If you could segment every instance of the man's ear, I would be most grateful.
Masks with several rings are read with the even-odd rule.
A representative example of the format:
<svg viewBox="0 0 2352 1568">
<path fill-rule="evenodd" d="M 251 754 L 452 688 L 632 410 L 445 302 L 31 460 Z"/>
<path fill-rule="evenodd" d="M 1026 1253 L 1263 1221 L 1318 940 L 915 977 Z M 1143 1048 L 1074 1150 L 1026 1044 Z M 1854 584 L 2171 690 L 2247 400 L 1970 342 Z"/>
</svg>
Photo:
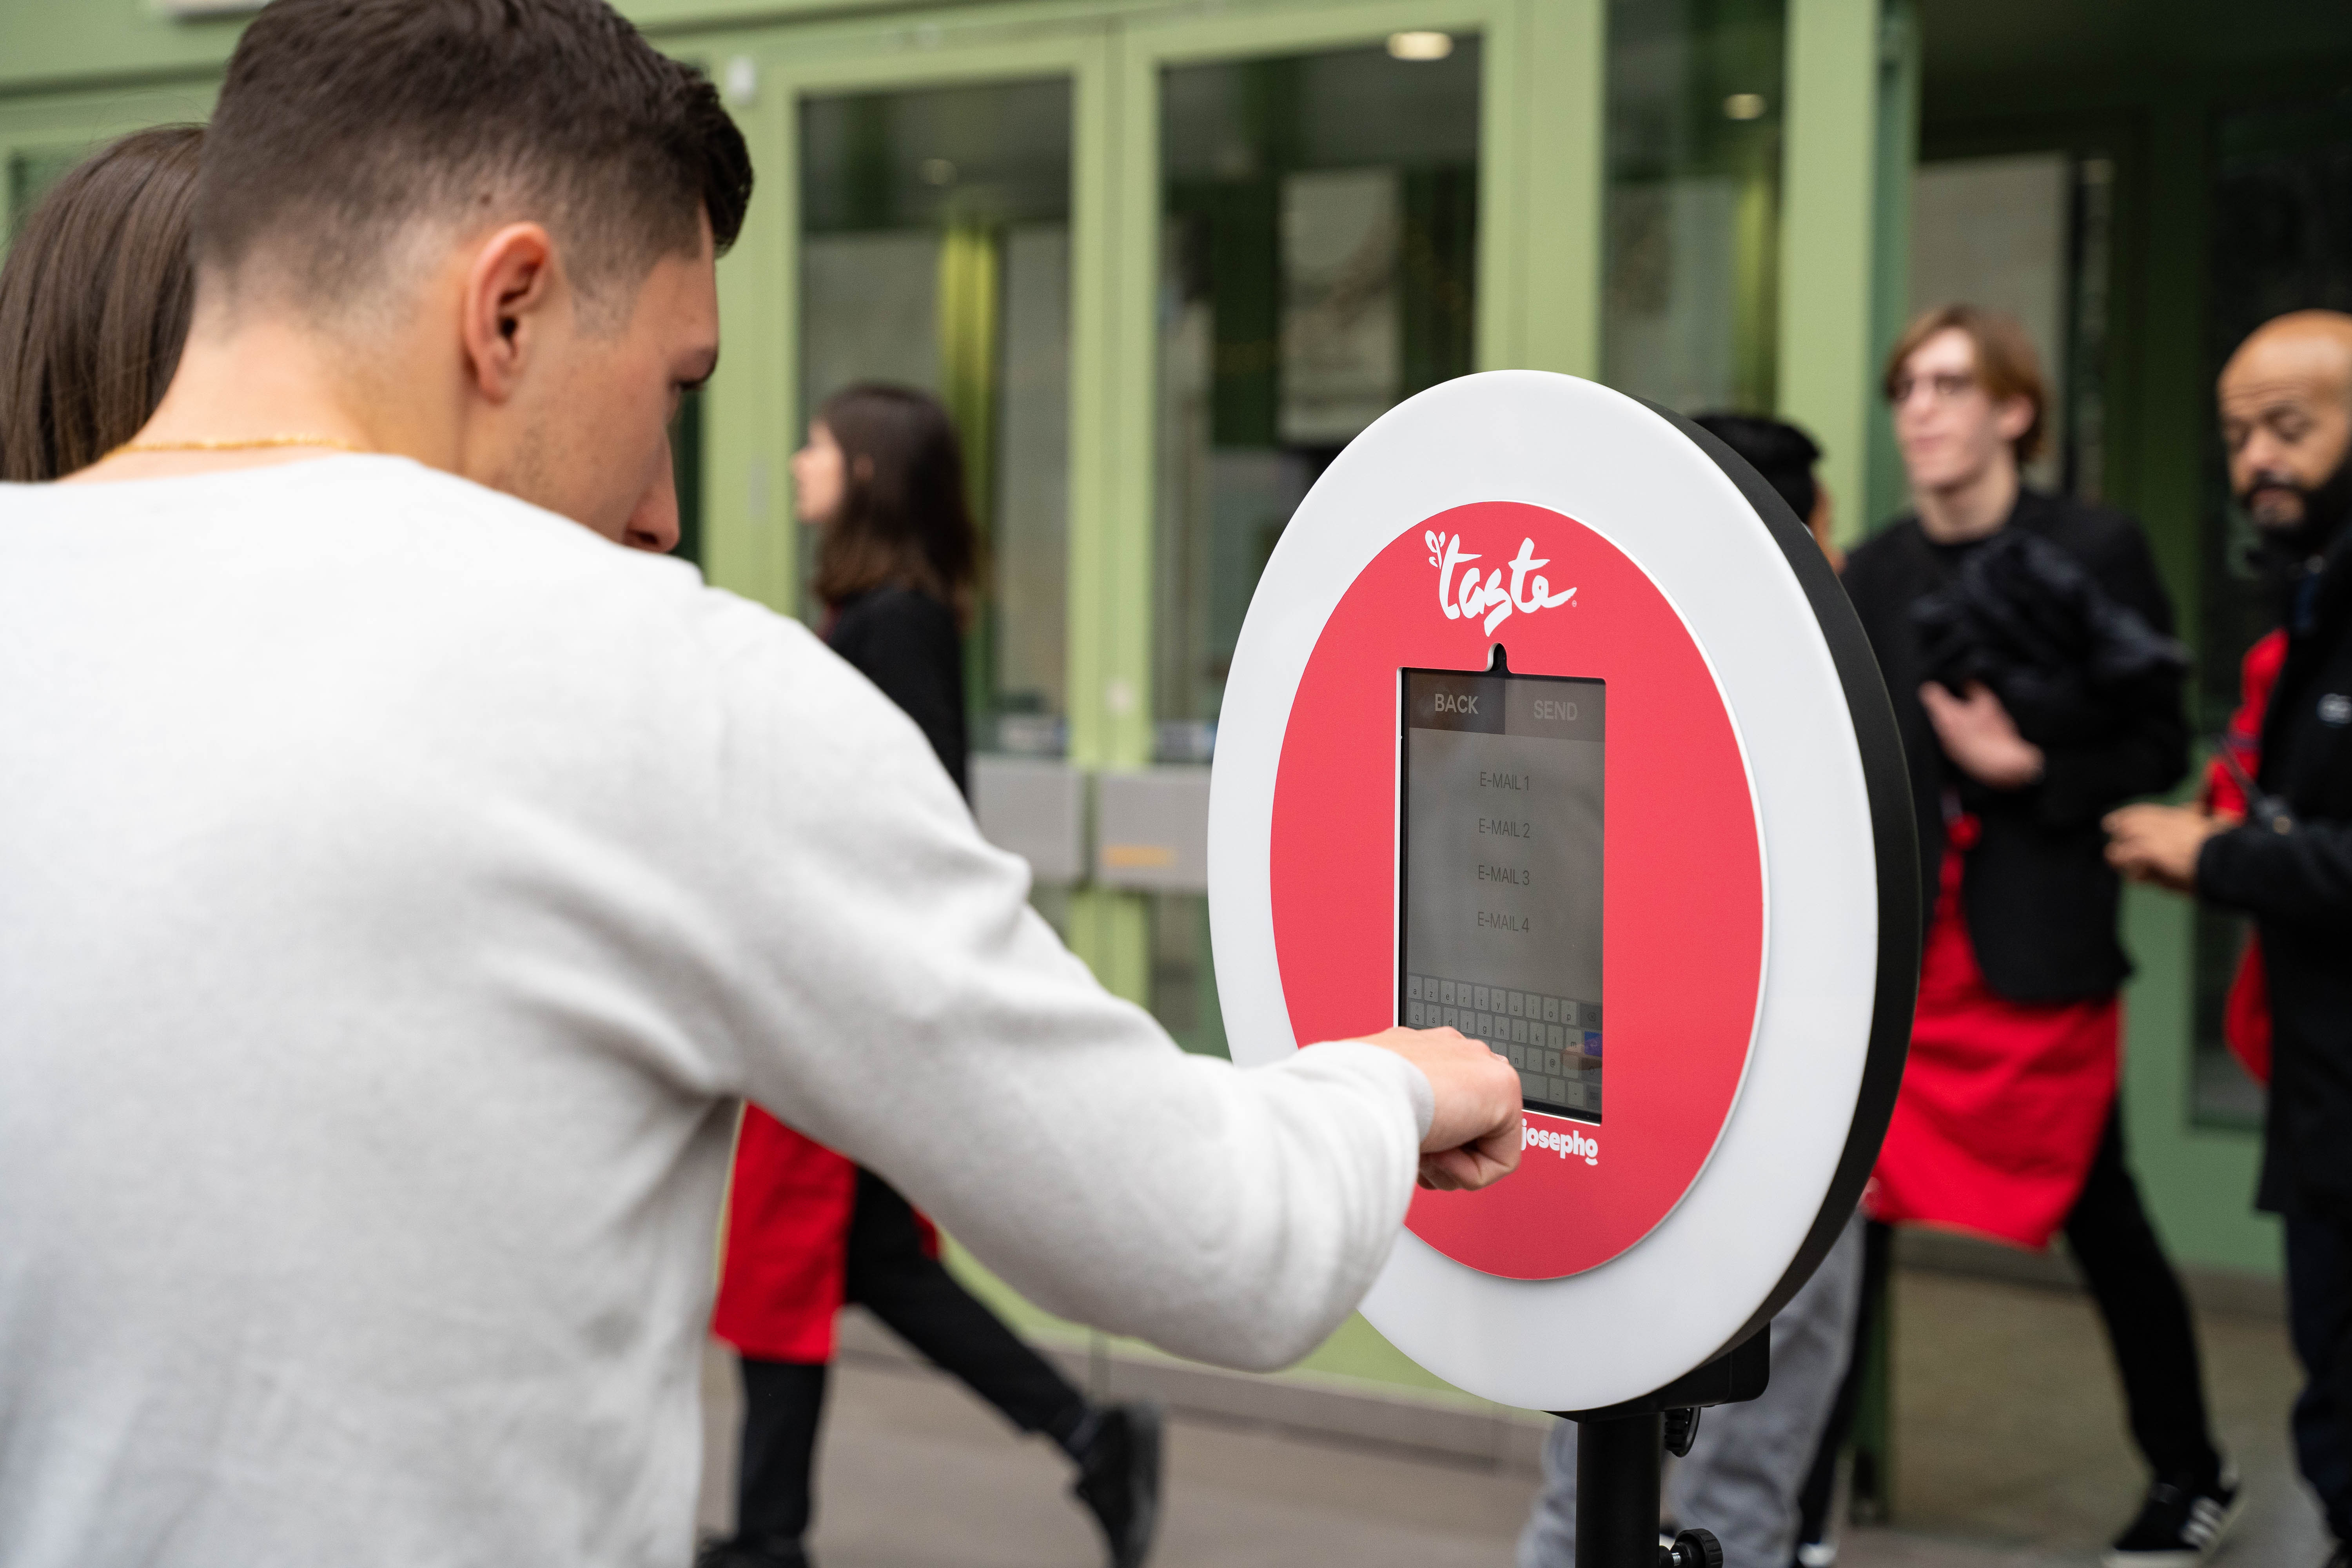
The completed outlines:
<svg viewBox="0 0 2352 1568">
<path fill-rule="evenodd" d="M 466 274 L 461 331 L 469 371 L 478 393 L 491 403 L 503 403 L 513 395 L 546 328 L 549 312 L 560 293 L 553 241 L 541 225 L 525 222 L 501 227 L 482 243 Z"/>
<path fill-rule="evenodd" d="M 2032 399 L 2022 396 L 2011 396 L 2001 401 L 1995 408 L 1995 422 L 1997 433 L 2004 442 L 2012 444 L 2022 437 L 2033 423 L 2035 409 Z"/>
</svg>

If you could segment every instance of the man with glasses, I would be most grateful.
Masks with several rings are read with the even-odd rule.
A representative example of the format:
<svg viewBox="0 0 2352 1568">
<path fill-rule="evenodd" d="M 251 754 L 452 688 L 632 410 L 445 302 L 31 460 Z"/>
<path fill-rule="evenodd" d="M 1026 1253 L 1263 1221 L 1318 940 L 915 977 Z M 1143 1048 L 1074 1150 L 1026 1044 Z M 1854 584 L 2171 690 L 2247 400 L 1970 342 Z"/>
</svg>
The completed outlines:
<svg viewBox="0 0 2352 1568">
<path fill-rule="evenodd" d="M 2172 611 L 2141 529 L 2127 516 L 2024 487 L 2020 473 L 2043 439 L 2045 394 L 2033 347 L 2014 320 L 1956 303 L 1914 321 L 1890 357 L 1885 383 L 1916 509 L 1853 552 L 1843 579 L 1885 671 L 1909 758 L 1930 914 L 1910 1062 L 1869 1200 L 1875 1220 L 1952 1227 L 2038 1251 L 2062 1229 L 2100 1308 L 2123 1381 L 2133 1435 L 2154 1476 L 2141 1511 L 2104 1556 L 2108 1568 L 2188 1568 L 2210 1555 L 2239 1508 L 2240 1490 L 2210 1436 L 2194 1331 L 2182 1289 L 2150 1226 L 2125 1159 L 2116 1103 L 2121 986 L 2130 969 L 2116 935 L 2119 881 L 2105 860 L 2101 816 L 2126 800 L 2168 788 L 2186 771 L 2185 655 L 2171 638 Z"/>
</svg>

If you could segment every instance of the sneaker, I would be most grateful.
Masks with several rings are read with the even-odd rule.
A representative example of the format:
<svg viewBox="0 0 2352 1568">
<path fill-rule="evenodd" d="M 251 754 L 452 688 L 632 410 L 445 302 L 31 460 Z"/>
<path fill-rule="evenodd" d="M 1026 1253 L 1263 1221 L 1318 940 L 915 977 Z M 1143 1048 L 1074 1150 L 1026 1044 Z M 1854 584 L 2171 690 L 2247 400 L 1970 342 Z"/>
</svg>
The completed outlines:
<svg viewBox="0 0 2352 1568">
<path fill-rule="evenodd" d="M 1834 1538 L 1819 1542 L 1801 1542 L 1795 1549 L 1795 1562 L 1798 1568 L 1832 1568 L 1838 1558 L 1838 1546 Z"/>
<path fill-rule="evenodd" d="M 1076 1457 L 1080 1473 L 1072 1491 L 1095 1517 L 1107 1537 L 1108 1568 L 1141 1568 L 1150 1552 L 1156 1531 L 1161 1478 L 1161 1415 L 1156 1405 L 1138 1402 L 1102 1407 Z"/>
<path fill-rule="evenodd" d="M 2152 1485 L 2139 1515 L 2102 1557 L 2103 1568 L 2200 1568 L 2218 1547 L 2242 1510 L 2244 1496 L 2234 1473 L 2227 1469 L 2210 1490 L 2193 1490 L 2160 1482 Z"/>
</svg>

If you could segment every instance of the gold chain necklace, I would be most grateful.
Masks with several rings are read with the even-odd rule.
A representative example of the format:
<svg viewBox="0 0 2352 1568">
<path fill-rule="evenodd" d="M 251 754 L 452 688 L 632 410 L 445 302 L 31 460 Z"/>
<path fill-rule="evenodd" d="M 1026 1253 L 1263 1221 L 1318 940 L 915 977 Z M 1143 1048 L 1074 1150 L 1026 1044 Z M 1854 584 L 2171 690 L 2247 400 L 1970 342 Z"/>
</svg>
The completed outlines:
<svg viewBox="0 0 2352 1568">
<path fill-rule="evenodd" d="M 204 439 L 125 443 L 107 452 L 101 461 L 124 454 L 183 452 L 205 452 L 307 447 L 329 448 L 353 453 L 364 453 L 367 449 L 338 438 L 318 435 L 281 434 L 268 437 L 234 439 Z"/>
</svg>

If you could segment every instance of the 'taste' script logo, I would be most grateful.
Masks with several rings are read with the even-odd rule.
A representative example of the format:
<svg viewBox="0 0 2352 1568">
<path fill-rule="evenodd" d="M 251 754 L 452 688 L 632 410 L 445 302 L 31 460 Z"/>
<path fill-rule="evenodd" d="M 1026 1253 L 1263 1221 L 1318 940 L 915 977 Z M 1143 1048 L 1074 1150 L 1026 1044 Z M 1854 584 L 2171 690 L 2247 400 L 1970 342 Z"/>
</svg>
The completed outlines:
<svg viewBox="0 0 2352 1568">
<path fill-rule="evenodd" d="M 1438 599 L 1444 614 L 1449 619 L 1477 620 L 1483 612 L 1485 631 L 1490 634 L 1515 610 L 1530 613 L 1568 604 L 1578 591 L 1572 586 L 1554 595 L 1546 577 L 1529 573 L 1549 563 L 1549 558 L 1534 558 L 1532 538 L 1524 538 L 1517 556 L 1506 563 L 1509 574 L 1509 586 L 1504 586 L 1504 567 L 1492 568 L 1482 584 L 1479 573 L 1470 564 L 1482 557 L 1464 552 L 1462 537 L 1425 530 L 1424 540 L 1430 551 L 1430 563 L 1439 570 Z M 1454 571 L 1466 566 L 1456 591 Z"/>
</svg>

